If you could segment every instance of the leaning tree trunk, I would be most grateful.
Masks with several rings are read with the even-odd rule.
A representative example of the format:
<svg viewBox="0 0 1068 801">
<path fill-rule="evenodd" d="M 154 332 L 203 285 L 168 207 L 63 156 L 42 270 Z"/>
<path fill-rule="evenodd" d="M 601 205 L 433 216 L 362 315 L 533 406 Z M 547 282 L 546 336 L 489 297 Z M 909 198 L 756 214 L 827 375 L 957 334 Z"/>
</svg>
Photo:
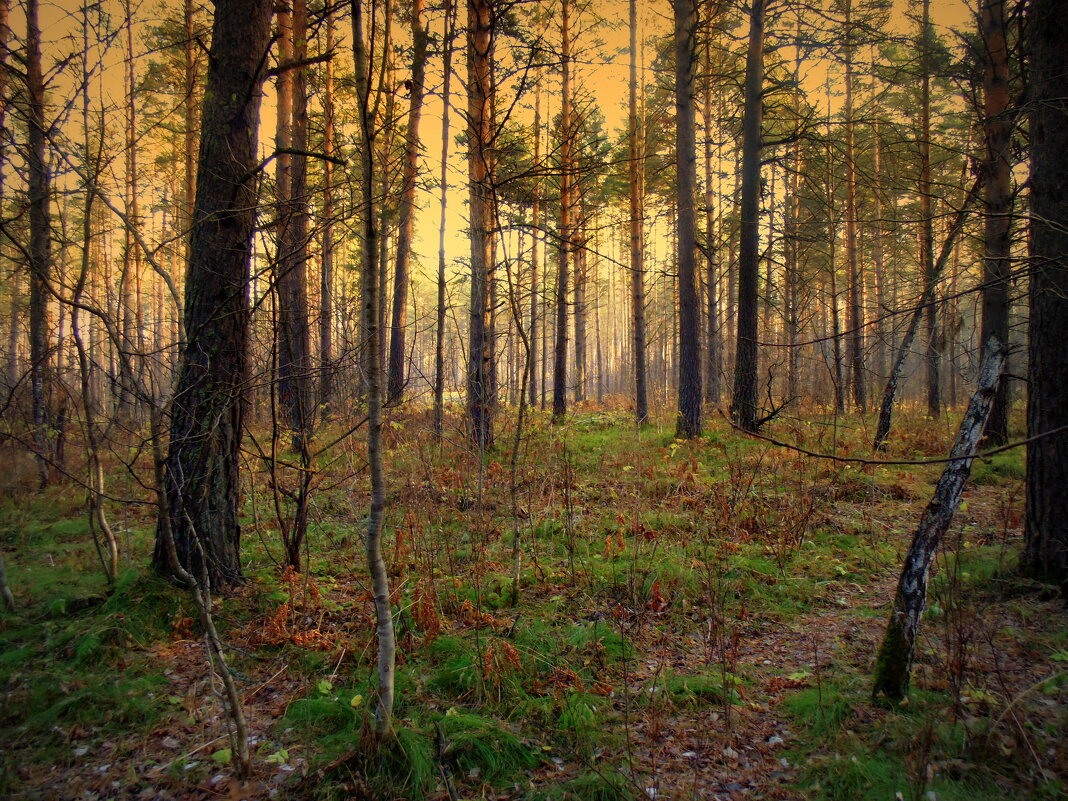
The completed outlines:
<svg viewBox="0 0 1068 801">
<path fill-rule="evenodd" d="M 209 70 L 202 116 L 203 121 L 184 307 L 186 340 L 180 355 L 179 373 L 172 409 L 169 452 L 166 463 L 166 490 L 177 565 L 171 563 L 166 526 L 158 526 L 153 566 L 172 576 L 184 571 L 196 577 L 206 574 L 213 589 L 240 581 L 239 471 L 240 445 L 245 405 L 245 387 L 249 325 L 249 280 L 251 245 L 256 223 L 259 105 L 270 35 L 271 3 L 266 0 L 216 0 Z"/>
<path fill-rule="evenodd" d="M 924 289 L 911 318 L 908 327 L 898 350 L 891 372 L 884 390 L 880 413 L 873 444 L 874 450 L 881 450 L 889 433 L 897 390 L 904 371 L 904 367 L 925 311 L 934 303 L 937 283 L 953 250 L 953 246 L 962 231 L 971 206 L 978 194 L 979 182 L 976 182 L 966 196 L 965 200 L 952 223 L 939 255 L 926 279 Z"/>
<path fill-rule="evenodd" d="M 675 82 L 677 178 L 679 300 L 679 384 L 677 436 L 691 438 L 700 436 L 702 404 L 700 345 L 700 309 L 696 270 L 696 224 L 694 202 L 696 175 L 695 110 L 694 86 L 696 9 L 694 0 L 674 0 L 676 76 Z"/>
<path fill-rule="evenodd" d="M 1031 6 L 1030 39 L 1032 101 L 1031 122 L 1031 272 L 1029 294 L 1030 317 L 1029 342 L 1030 379 L 1027 414 L 1029 443 L 1027 455 L 1024 571 L 1031 575 L 1068 586 L 1068 491 L 1068 382 L 1068 232 L 1068 102 L 1065 95 L 1064 43 L 1068 37 L 1068 22 L 1062 4 L 1056 0 L 1033 0 Z"/>
<path fill-rule="evenodd" d="M 914 535 L 900 576 L 891 614 L 877 660 L 874 679 L 873 698 L 885 697 L 895 702 L 903 699 L 907 693 L 916 638 L 926 599 L 929 570 L 938 548 L 956 513 L 965 484 L 968 478 L 975 449 L 980 440 L 993 400 L 1004 360 L 1005 346 L 997 338 L 991 337 L 985 342 L 978 386 L 962 422 L 947 465 Z"/>
</svg>

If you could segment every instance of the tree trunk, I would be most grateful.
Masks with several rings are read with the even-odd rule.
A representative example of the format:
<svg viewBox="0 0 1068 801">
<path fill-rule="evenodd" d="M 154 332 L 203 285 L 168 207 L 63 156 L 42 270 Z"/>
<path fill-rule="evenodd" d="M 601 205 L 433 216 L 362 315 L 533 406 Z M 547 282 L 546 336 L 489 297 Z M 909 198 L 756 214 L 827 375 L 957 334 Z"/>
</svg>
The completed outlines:
<svg viewBox="0 0 1068 801">
<path fill-rule="evenodd" d="M 382 539 L 384 526 L 385 484 L 382 451 L 382 366 L 375 254 L 378 233 L 375 228 L 374 191 L 374 133 L 375 115 L 370 103 L 369 57 L 364 38 L 362 0 L 353 0 L 353 35 L 355 78 L 359 122 L 362 247 L 361 273 L 364 333 L 367 339 L 367 385 L 368 427 L 367 448 L 371 490 L 370 506 L 365 543 L 365 549 L 376 613 L 377 651 L 377 702 L 375 716 L 375 732 L 383 737 L 392 736 L 392 723 L 396 649 L 388 577 L 383 556 Z"/>
<path fill-rule="evenodd" d="M 572 195 L 573 142 L 570 73 L 570 0 L 561 0 L 561 57 L 562 87 L 560 121 L 560 200 L 561 204 L 559 228 L 559 261 L 556 292 L 556 336 L 554 356 L 553 391 L 553 420 L 561 422 L 566 412 L 568 324 L 567 317 L 570 261 L 573 248 L 571 215 Z"/>
<path fill-rule="evenodd" d="M 205 95 L 194 218 L 185 288 L 185 331 L 172 414 L 165 483 L 171 519 L 158 528 L 153 564 L 157 570 L 173 575 L 183 569 L 194 576 L 207 575 L 212 588 L 240 581 L 239 464 L 243 418 L 250 309 L 248 293 L 251 248 L 256 218 L 256 176 L 260 93 L 270 36 L 271 3 L 261 0 L 216 0 L 207 90 Z M 179 565 L 170 564 L 164 534 L 170 526 Z"/>
<path fill-rule="evenodd" d="M 985 47 L 984 96 L 985 170 L 985 229 L 984 288 L 982 298 L 981 341 L 993 336 L 1007 343 L 1009 336 L 1009 278 L 1011 270 L 1011 228 L 1013 199 L 1011 181 L 1011 147 L 1012 121 L 1009 117 L 1010 92 L 1009 59 L 1006 41 L 1005 0 L 984 0 L 981 7 L 981 34 Z M 993 445 L 1003 445 L 1008 439 L 1008 380 L 1000 383 L 986 430 L 986 439 Z"/>
<path fill-rule="evenodd" d="M 307 164 L 308 135 L 307 100 L 307 67 L 292 67 L 307 59 L 307 0 L 292 0 L 292 12 L 281 9 L 277 13 L 279 32 L 279 63 L 283 68 L 278 77 L 277 181 L 278 203 L 278 239 L 277 272 L 279 397 L 293 441 L 294 450 L 303 451 L 307 444 L 313 417 L 312 410 L 310 334 L 307 289 L 308 231 Z M 299 551 L 287 557 L 295 568 L 299 565 Z"/>
<path fill-rule="evenodd" d="M 46 157 L 46 123 L 44 115 L 44 87 L 41 63 L 41 45 L 38 18 L 38 0 L 26 0 L 27 37 L 26 42 L 26 69 L 29 112 L 26 162 L 28 174 L 30 306 L 29 313 L 32 406 L 39 486 L 44 489 L 49 481 L 49 467 L 53 453 L 48 406 L 51 359 L 49 349 L 48 313 L 49 289 L 52 269 L 50 215 L 51 177 Z"/>
<path fill-rule="evenodd" d="M 920 173 L 918 190 L 920 199 L 920 260 L 926 284 L 936 284 L 933 248 L 933 217 L 931 187 L 931 164 L 930 85 L 931 73 L 930 58 L 933 33 L 930 21 L 930 0 L 923 0 L 923 8 L 920 33 L 920 54 L 921 81 L 919 147 L 920 153 Z M 926 329 L 927 341 L 926 366 L 928 414 L 937 420 L 941 411 L 940 380 L 941 346 L 939 340 L 937 324 L 937 305 L 933 301 L 926 306 Z"/>
<path fill-rule="evenodd" d="M 409 268 L 415 211 L 415 197 L 420 145 L 419 128 L 422 108 L 428 35 L 422 23 L 423 0 L 412 0 L 411 17 L 413 49 L 409 111 L 401 189 L 391 326 L 387 398 L 390 403 L 400 401 L 407 379 L 406 333 L 409 277 Z"/>
<path fill-rule="evenodd" d="M 702 375 L 700 347 L 700 308 L 696 268 L 696 222 L 694 202 L 696 181 L 696 161 L 694 75 L 696 59 L 695 29 L 696 25 L 696 9 L 694 0 L 673 0 L 675 22 L 677 202 L 678 215 L 679 327 L 679 386 L 677 436 L 689 438 L 700 437 L 702 425 Z"/>
<path fill-rule="evenodd" d="M 443 86 L 442 90 L 443 106 L 441 163 L 439 199 L 439 228 L 436 319 L 433 428 L 436 441 L 440 441 L 442 434 L 445 360 L 444 355 L 445 330 L 447 309 L 446 305 L 447 291 L 445 238 L 447 222 L 448 160 L 449 144 L 449 127 L 451 104 L 450 92 L 452 65 L 453 40 L 455 32 L 455 8 L 451 0 L 446 0 L 445 7 L 446 28 L 443 45 Z"/>
<path fill-rule="evenodd" d="M 495 357 L 492 324 L 491 289 L 494 269 L 492 240 L 494 225 L 492 210 L 491 162 L 492 132 L 491 117 L 492 109 L 491 58 L 493 14 L 490 0 L 468 0 L 468 149 L 471 267 L 471 295 L 469 331 L 469 358 L 467 382 L 467 400 L 471 442 L 481 451 L 491 448 L 494 441 L 493 413 L 495 409 L 493 363 Z"/>
<path fill-rule="evenodd" d="M 734 388 L 731 410 L 735 423 L 742 429 L 755 430 L 757 426 L 759 232 L 760 170 L 764 34 L 764 22 L 767 0 L 752 0 L 744 93 L 740 215 L 741 225 L 738 266 L 737 335 Z"/>
<path fill-rule="evenodd" d="M 527 380 L 530 408 L 534 407 L 543 389 L 537 386 L 536 375 L 538 360 L 541 353 L 538 347 L 538 326 L 544 327 L 544 322 L 538 315 L 539 295 L 542 290 L 539 284 L 539 247 L 541 240 L 541 184 L 540 175 L 536 173 L 533 180 L 533 191 L 531 225 L 530 288 L 529 354 L 527 364 L 529 374 Z M 541 89 L 539 72 L 536 79 L 535 104 L 532 134 L 534 140 L 533 165 L 541 165 Z"/>
<path fill-rule="evenodd" d="M 873 696 L 877 700 L 881 695 L 894 702 L 902 700 L 907 693 L 916 638 L 926 600 L 929 571 L 936 552 L 956 513 L 965 484 L 969 476 L 973 454 L 980 440 L 990 409 L 1004 360 L 1005 345 L 995 338 L 989 338 L 984 347 L 978 386 L 962 422 L 947 465 L 914 535 L 900 576 L 891 614 L 876 663 Z"/>
<path fill-rule="evenodd" d="M 704 251 L 706 266 L 706 337 L 704 399 L 711 404 L 720 404 L 720 348 L 718 294 L 719 288 L 715 236 L 715 197 L 713 188 L 713 77 L 711 53 L 712 19 L 708 22 L 704 52 L 705 57 L 703 87 L 704 155 L 704 174 L 705 178 L 704 195 L 705 236 Z"/>
<path fill-rule="evenodd" d="M 1024 570 L 1031 575 L 1068 586 L 1068 492 L 1068 380 L 1068 235 L 1068 102 L 1065 97 L 1066 72 L 1063 46 L 1068 39 L 1068 21 L 1058 0 L 1033 0 L 1030 6 L 1029 40 L 1031 92 L 1031 273 L 1029 293 L 1030 322 L 1028 348 L 1030 371 L 1027 416 L 1029 437 L 1042 437 L 1028 445 L 1027 458 Z"/>
<path fill-rule="evenodd" d="M 852 0 L 845 0 L 845 107 L 847 196 L 845 245 L 849 285 L 847 324 L 849 330 L 848 355 L 853 402 L 856 409 L 863 413 L 866 409 L 867 402 L 863 366 L 864 349 L 863 345 L 864 325 L 861 302 L 861 276 L 858 261 L 857 232 L 857 181 L 855 157 L 855 130 L 853 100 L 853 67 L 854 55 L 852 13 Z"/>
<path fill-rule="evenodd" d="M 334 284 L 334 233 L 335 195 L 333 161 L 336 147 L 335 139 L 334 66 L 332 58 L 325 63 L 325 78 L 323 91 L 324 147 L 325 159 L 323 165 L 322 247 L 320 279 L 319 360 L 320 378 L 319 399 L 324 415 L 328 413 L 333 393 L 333 335 L 334 313 L 333 306 Z M 326 35 L 326 53 L 332 53 L 334 48 L 334 32 L 332 15 L 328 14 L 325 21 Z"/>
<path fill-rule="evenodd" d="M 931 273 L 926 276 L 925 287 L 910 319 L 908 327 L 898 349 L 891 372 L 884 390 L 880 413 L 873 444 L 875 450 L 882 450 L 891 426 L 894 404 L 899 383 L 904 371 L 904 366 L 924 314 L 934 302 L 938 281 L 953 249 L 953 245 L 962 230 L 971 206 L 977 196 L 979 185 L 978 181 L 969 191 L 962 206 L 953 220 L 937 260 L 934 261 Z"/>
<path fill-rule="evenodd" d="M 632 339 L 635 388 L 635 405 L 636 421 L 640 425 L 648 421 L 644 268 L 644 130 L 638 117 L 637 44 L 638 33 L 637 14 L 637 0 L 630 0 L 629 6 L 630 28 L 630 68 L 629 91 L 629 158 L 630 248 Z"/>
</svg>

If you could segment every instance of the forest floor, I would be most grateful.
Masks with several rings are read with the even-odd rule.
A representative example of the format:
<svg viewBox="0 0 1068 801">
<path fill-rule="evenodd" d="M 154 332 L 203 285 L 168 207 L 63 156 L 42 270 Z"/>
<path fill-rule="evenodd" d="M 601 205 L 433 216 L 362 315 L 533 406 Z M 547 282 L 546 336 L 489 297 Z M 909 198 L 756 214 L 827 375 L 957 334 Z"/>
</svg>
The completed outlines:
<svg viewBox="0 0 1068 801">
<path fill-rule="evenodd" d="M 120 537 L 124 570 L 115 588 L 104 585 L 81 490 L 71 482 L 35 492 L 33 465 L 24 454 L 0 445 L 9 473 L 0 492 L 0 544 L 20 609 L 0 617 L 0 795 L 17 799 L 465 798 L 502 799 L 948 799 L 1059 798 L 1068 794 L 1068 612 L 1059 593 L 1016 576 L 1023 509 L 1022 448 L 979 461 L 935 571 L 908 703 L 892 710 L 871 703 L 871 669 L 904 552 L 942 465 L 864 465 L 810 457 L 741 435 L 715 419 L 697 442 L 675 441 L 667 424 L 635 430 L 625 411 L 590 407 L 555 429 L 541 412 L 531 418 L 512 472 L 509 420 L 495 450 L 480 460 L 453 433 L 441 447 L 432 442 L 424 412 L 398 411 L 387 429 L 387 548 L 398 636 L 397 699 L 398 749 L 375 760 L 366 745 L 373 703 L 375 634 L 361 539 L 367 506 L 361 432 L 318 455 L 305 572 L 281 571 L 278 512 L 285 521 L 296 478 L 248 453 L 243 536 L 246 584 L 213 603 L 248 716 L 254 775 L 244 783 L 235 779 L 224 711 L 188 593 L 152 577 L 147 567 L 154 531 L 145 453 L 135 446 L 109 453 L 109 513 Z M 821 453 L 866 458 L 872 420 L 850 417 L 817 422 L 777 421 L 767 433 Z M 904 414 L 882 459 L 923 461 L 947 454 L 957 416 L 936 423 Z M 519 585 L 512 587 L 516 542 L 520 551 Z M 72 455 L 66 469 L 77 477 L 85 467 Z"/>
</svg>

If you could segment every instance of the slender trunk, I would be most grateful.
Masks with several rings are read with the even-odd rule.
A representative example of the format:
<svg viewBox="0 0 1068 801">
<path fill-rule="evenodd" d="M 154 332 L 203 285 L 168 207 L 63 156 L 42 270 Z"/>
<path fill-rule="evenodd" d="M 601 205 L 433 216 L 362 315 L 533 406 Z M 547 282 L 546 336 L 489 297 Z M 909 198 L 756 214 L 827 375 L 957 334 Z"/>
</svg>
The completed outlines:
<svg viewBox="0 0 1068 801">
<path fill-rule="evenodd" d="M 9 286 L 10 305 L 7 336 L 6 386 L 9 392 L 13 392 L 20 379 L 18 354 L 19 344 L 20 320 L 22 315 L 20 291 L 21 280 L 20 271 L 17 264 L 13 262 L 9 265 L 11 276 Z M 11 31 L 9 25 L 9 0 L 0 0 L 0 131 L 6 131 L 8 96 L 8 69 L 7 60 Z M 6 195 L 7 137 L 0 137 L 0 209 L 5 208 Z M 0 244 L 0 258 L 5 250 Z"/>
<path fill-rule="evenodd" d="M 435 439 L 440 441 L 442 434 L 445 360 L 444 355 L 445 330 L 447 309 L 446 304 L 447 289 L 445 240 L 447 220 L 448 162 L 449 144 L 449 127 L 451 104 L 450 93 L 452 65 L 453 40 L 455 32 L 455 8 L 450 0 L 445 1 L 446 28 L 443 46 L 443 86 L 442 90 L 443 106 L 441 163 L 439 201 L 438 257 L 436 322 L 435 331 L 435 358 L 433 426 Z"/>
<path fill-rule="evenodd" d="M 49 288 L 52 270 L 50 216 L 51 177 L 47 163 L 45 133 L 47 126 L 44 116 L 44 87 L 41 64 L 41 44 L 38 17 L 38 0 L 27 0 L 26 7 L 27 36 L 26 41 L 26 66 L 29 113 L 26 161 L 28 173 L 30 306 L 29 313 L 32 406 L 39 481 L 40 488 L 45 488 L 49 481 L 49 466 L 52 456 L 52 438 L 49 433 L 50 424 L 47 406 L 49 390 L 51 360 L 49 350 L 48 314 Z"/>
<path fill-rule="evenodd" d="M 491 181 L 492 113 L 491 59 L 493 11 L 489 0 L 468 0 L 468 131 L 469 141 L 468 148 L 471 267 L 471 299 L 469 325 L 469 358 L 467 384 L 467 399 L 471 441 L 481 453 L 493 446 L 494 439 L 493 416 L 495 407 L 493 362 L 495 357 L 492 326 L 493 238 L 492 191 Z"/>
<path fill-rule="evenodd" d="M 541 391 L 535 382 L 538 359 L 541 352 L 538 347 L 538 326 L 545 326 L 538 314 L 538 301 L 541 290 L 539 283 L 539 246 L 542 238 L 540 230 L 541 220 L 541 186 L 540 175 L 536 172 L 534 178 L 531 219 L 530 294 L 529 352 L 528 365 L 529 375 L 527 379 L 529 394 L 529 406 L 534 406 Z M 535 105 L 532 133 L 534 144 L 533 162 L 536 170 L 540 169 L 541 157 L 541 93 L 539 72 L 536 82 Z"/>
<path fill-rule="evenodd" d="M 981 340 L 994 336 L 1007 344 L 1009 335 L 1009 278 L 1011 271 L 1011 228 L 1013 200 L 1011 181 L 1011 146 L 1012 122 L 1009 118 L 1010 90 L 1009 60 L 1006 42 L 1005 0 L 985 0 L 981 7 L 981 33 L 985 45 L 984 106 L 984 129 L 986 150 L 984 290 L 982 297 Z M 993 445 L 1002 445 L 1008 440 L 1008 381 L 1002 381 L 999 386 L 986 432 L 986 439 Z"/>
<path fill-rule="evenodd" d="M 410 256 L 415 214 L 415 199 L 420 143 L 419 130 L 422 108 L 428 35 L 422 23 L 423 0 L 413 0 L 411 10 L 413 53 L 410 83 L 410 99 L 400 202 L 390 341 L 387 398 L 390 403 L 400 401 L 407 380 L 406 369 L 406 335 Z"/>
<path fill-rule="evenodd" d="M 853 103 L 854 57 L 852 14 L 852 0 L 846 0 L 845 9 L 845 106 L 847 199 L 845 245 L 848 276 L 848 303 L 847 326 L 850 334 L 847 343 L 853 402 L 857 411 L 866 412 L 867 400 L 863 366 L 864 344 L 864 323 L 861 302 L 861 276 L 858 261 L 857 230 L 858 218 L 856 165 L 855 158 L 855 128 Z"/>
<path fill-rule="evenodd" d="M 705 64 L 705 74 L 703 83 L 704 153 L 704 168 L 705 184 L 704 188 L 706 285 L 706 356 L 704 397 L 707 402 L 718 405 L 720 401 L 720 356 L 717 258 L 714 234 L 715 214 L 715 197 L 713 189 L 713 86 L 711 48 L 711 22 L 710 20 L 704 48 Z"/>
<path fill-rule="evenodd" d="M 927 584 L 930 568 L 940 543 L 952 522 L 970 473 L 972 459 L 990 411 L 1004 359 L 1005 344 L 993 337 L 984 343 L 979 382 L 962 422 L 947 465 L 923 514 L 905 559 L 895 596 L 891 614 L 878 655 L 875 671 L 873 696 L 877 701 L 881 695 L 894 702 L 901 701 L 907 694 L 916 639 L 923 610 L 926 604 Z"/>
<path fill-rule="evenodd" d="M 382 367 L 375 264 L 376 240 L 374 201 L 374 130 L 375 116 L 371 107 L 368 50 L 364 40 L 362 0 L 353 0 L 352 19 L 356 91 L 359 120 L 361 188 L 362 262 L 361 275 L 364 331 L 367 339 L 367 388 L 368 422 L 367 450 L 371 489 L 370 509 L 365 540 L 366 559 L 371 577 L 378 636 L 377 671 L 377 704 L 375 714 L 375 732 L 383 737 L 392 736 L 392 722 L 396 649 L 388 578 L 382 546 L 385 499 L 385 485 L 382 449 Z"/>
<path fill-rule="evenodd" d="M 632 340 L 635 388 L 635 405 L 636 421 L 640 425 L 648 421 L 644 268 L 644 129 L 640 122 L 638 114 L 637 47 L 638 29 L 637 20 L 637 0 L 630 0 L 629 8 L 630 24 L 629 138 L 629 185 L 630 217 L 629 221 L 630 245 Z"/>
<path fill-rule="evenodd" d="M 306 59 L 307 7 L 305 0 L 292 0 L 292 12 L 281 7 L 277 13 L 279 33 L 279 62 L 283 67 L 278 77 L 277 168 L 278 248 L 276 271 L 278 322 L 278 393 L 288 427 L 292 434 L 294 451 L 304 451 L 312 423 L 310 332 L 307 292 L 308 228 L 307 183 L 306 179 L 308 134 L 306 67 L 292 67 Z M 286 558 L 295 567 L 299 567 L 299 541 L 294 552 Z M 298 540 L 301 532 L 294 532 Z"/>
<path fill-rule="evenodd" d="M 700 309 L 696 263 L 696 217 L 695 213 L 696 163 L 694 67 L 696 63 L 696 5 L 694 0 L 673 0 L 675 24 L 676 81 L 675 85 L 678 234 L 677 251 L 679 286 L 678 368 L 679 382 L 677 435 L 688 438 L 700 437 L 702 426 L 702 404 L 700 344 Z"/>
<path fill-rule="evenodd" d="M 731 412 L 736 424 L 746 430 L 755 430 L 757 425 L 758 325 L 760 160 L 761 140 L 764 33 L 764 22 L 767 0 L 752 0 L 744 93 L 743 128 L 743 149 L 741 173 L 741 230 L 738 269 L 737 338 L 734 389 Z"/>
<path fill-rule="evenodd" d="M 570 0 L 561 0 L 561 58 L 562 86 L 560 124 L 560 196 L 561 206 L 559 226 L 559 261 L 556 292 L 556 336 L 554 356 L 553 393 L 553 419 L 559 423 L 567 412 L 567 351 L 568 331 L 567 318 L 570 260 L 573 249 L 572 234 L 572 197 L 573 141 L 570 75 Z"/>
<path fill-rule="evenodd" d="M 934 245 L 931 176 L 930 82 L 931 76 L 930 56 L 932 31 L 930 21 L 930 0 L 923 0 L 923 7 L 920 36 L 920 51 L 921 81 L 919 147 L 920 151 L 920 173 L 918 190 L 920 199 L 920 259 L 926 283 L 936 282 L 933 249 Z M 941 412 L 940 379 L 941 345 L 937 323 L 937 304 L 932 302 L 926 307 L 926 324 L 927 346 L 926 359 L 927 403 L 929 415 L 937 420 Z"/>
<path fill-rule="evenodd" d="M 938 280 L 952 252 L 954 243 L 961 232 L 972 204 L 976 198 L 979 190 L 979 181 L 969 191 L 962 206 L 953 220 L 937 260 L 933 262 L 932 272 L 927 276 L 923 292 L 910 319 L 908 327 L 898 349 L 883 395 L 873 446 L 876 451 L 882 449 L 891 426 L 894 403 L 899 383 L 904 371 L 904 365 L 910 353 L 912 343 L 919 329 L 921 320 L 930 306 L 934 304 Z"/>
<path fill-rule="evenodd" d="M 324 146 L 325 159 L 323 165 L 322 247 L 320 281 L 319 357 L 320 371 L 319 401 L 326 415 L 332 402 L 334 369 L 333 361 L 334 291 L 334 233 L 335 195 L 333 158 L 336 150 L 335 137 L 334 67 L 332 57 L 325 63 L 325 79 L 323 92 Z M 335 44 L 332 14 L 328 14 L 325 21 L 326 33 L 326 53 L 333 53 Z"/>
</svg>

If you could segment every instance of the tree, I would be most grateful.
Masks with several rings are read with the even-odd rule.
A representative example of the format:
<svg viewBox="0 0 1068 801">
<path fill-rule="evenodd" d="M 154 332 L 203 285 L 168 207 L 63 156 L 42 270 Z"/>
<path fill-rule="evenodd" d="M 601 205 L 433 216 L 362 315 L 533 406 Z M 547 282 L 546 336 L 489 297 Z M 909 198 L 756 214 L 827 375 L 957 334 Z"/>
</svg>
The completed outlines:
<svg viewBox="0 0 1068 801">
<path fill-rule="evenodd" d="M 572 228 L 573 180 L 573 121 L 570 77 L 570 0 L 562 0 L 560 25 L 561 35 L 561 71 L 562 75 L 560 125 L 560 214 L 558 240 L 558 266 L 556 292 L 556 334 L 554 350 L 553 389 L 553 419 L 560 422 L 566 413 L 568 318 L 568 288 L 570 280 L 570 262 L 573 250 Z"/>
<path fill-rule="evenodd" d="M 412 68 L 409 84 L 410 99 L 408 122 L 405 143 L 399 218 L 390 340 L 387 398 L 390 402 L 400 401 L 406 382 L 406 331 L 410 257 L 415 211 L 415 195 L 420 145 L 419 127 L 422 109 L 428 34 L 422 23 L 423 0 L 413 0 L 410 13 L 413 45 Z"/>
<path fill-rule="evenodd" d="M 962 421 L 947 464 L 917 528 L 904 562 L 886 631 L 878 654 L 874 680 L 873 696 L 877 701 L 881 695 L 894 702 L 901 701 L 907 694 L 914 648 L 927 593 L 927 584 L 932 562 L 958 508 L 965 485 L 969 477 L 973 455 L 983 433 L 1002 369 L 1005 345 L 993 336 L 984 345 L 978 386 Z"/>
<path fill-rule="evenodd" d="M 47 402 L 51 358 L 49 345 L 48 316 L 49 289 L 52 271 L 51 230 L 51 175 L 46 156 L 45 90 L 41 61 L 41 37 L 38 19 L 39 0 L 26 0 L 26 82 L 28 106 L 28 145 L 26 153 L 30 234 L 28 256 L 30 279 L 30 307 L 29 314 L 32 406 L 39 486 L 43 489 L 49 482 L 49 465 L 53 451 Z"/>
<path fill-rule="evenodd" d="M 445 241 L 447 221 L 449 131 L 451 103 L 450 91 L 452 68 L 453 41 L 455 34 L 455 21 L 456 7 L 451 0 L 446 0 L 444 9 L 445 19 L 445 33 L 443 41 L 443 78 L 442 93 L 443 105 L 441 162 L 440 167 L 437 290 L 435 344 L 433 430 L 436 439 L 440 441 L 442 434 L 445 370 L 445 333 L 447 306 L 446 252 Z"/>
<path fill-rule="evenodd" d="M 477 449 L 483 451 L 492 447 L 494 440 L 493 416 L 495 407 L 494 346 L 492 324 L 491 286 L 494 280 L 493 233 L 492 147 L 493 135 L 492 120 L 493 85 L 491 74 L 494 11 L 490 0 L 468 0 L 468 152 L 471 265 L 471 291 L 467 388 L 468 415 L 470 426 L 469 437 Z"/>
<path fill-rule="evenodd" d="M 376 253 L 378 232 L 375 227 L 374 188 L 375 112 L 371 99 L 370 76 L 370 51 L 365 41 L 362 0 L 354 0 L 352 18 L 355 77 L 359 122 L 361 246 L 361 289 L 363 326 L 366 340 L 367 392 L 368 423 L 367 450 L 371 490 L 370 506 L 365 539 L 365 550 L 376 614 L 377 652 L 377 701 L 374 726 L 376 734 L 386 738 L 392 734 L 396 648 L 388 577 L 382 549 L 385 505 L 385 480 L 382 453 L 382 345 L 377 298 Z"/>
<path fill-rule="evenodd" d="M 260 94 L 270 37 L 271 4 L 265 0 L 218 0 L 215 8 L 206 92 L 202 110 L 202 130 L 184 306 L 186 339 L 180 347 L 178 378 L 173 402 L 165 478 L 170 519 L 158 527 L 153 563 L 156 570 L 171 575 L 184 571 L 215 588 L 233 584 L 241 580 L 238 471 L 245 404 L 245 385 L 249 323 L 249 278 L 252 237 L 255 229 L 257 157 Z M 172 536 L 177 565 L 172 564 L 168 553 Z"/>
<path fill-rule="evenodd" d="M 985 143 L 985 175 L 984 260 L 981 341 L 995 335 L 1004 343 L 1009 341 L 1009 276 L 1011 268 L 1011 221 L 1013 200 L 1011 180 L 1011 140 L 1009 56 L 1006 39 L 1005 0 L 984 0 L 981 7 L 980 28 L 984 66 L 984 96 L 983 127 Z M 999 384 L 985 435 L 987 441 L 994 445 L 1004 444 L 1008 437 L 1008 403 L 1007 380 Z"/>
<path fill-rule="evenodd" d="M 1068 38 L 1068 19 L 1059 0 L 1033 0 L 1030 7 L 1027 47 L 1030 61 L 1031 216 L 1028 356 L 1030 363 L 1027 423 L 1030 442 L 1027 448 L 1025 542 L 1023 568 L 1027 573 L 1068 587 L 1068 492 L 1068 380 L 1068 272 L 1068 98 L 1064 90 L 1068 76 L 1063 47 Z"/>
<path fill-rule="evenodd" d="M 750 24 L 744 88 L 743 131 L 741 178 L 741 229 L 738 264 L 737 337 L 734 387 L 731 412 L 736 424 L 747 431 L 758 428 L 757 411 L 758 340 L 759 211 L 764 33 L 765 12 L 768 0 L 752 0 L 750 11 Z"/>
<path fill-rule="evenodd" d="M 845 117 L 846 139 L 845 150 L 847 194 L 845 237 L 845 252 L 847 264 L 848 286 L 847 326 L 849 330 L 849 338 L 847 344 L 853 400 L 856 409 L 862 412 L 866 410 L 866 388 L 863 369 L 863 324 L 861 302 L 861 279 L 858 261 L 857 230 L 858 205 L 857 200 L 857 168 L 855 156 L 854 83 L 854 28 L 852 0 L 845 0 L 844 10 L 845 22 Z"/>
<path fill-rule="evenodd" d="M 696 10 L 694 0 L 674 0 L 676 75 L 676 138 L 679 296 L 679 386 L 677 435 L 691 439 L 701 435 L 701 413 L 700 308 L 696 271 L 696 224 L 694 202 L 696 179 L 696 155 L 694 83 Z"/>
<path fill-rule="evenodd" d="M 629 112 L 628 121 L 629 157 L 628 169 L 629 185 L 629 248 L 631 279 L 631 302 L 636 422 L 640 425 L 648 421 L 646 354 L 644 235 L 644 151 L 638 114 L 637 59 L 637 0 L 629 0 L 630 38 Z"/>
<path fill-rule="evenodd" d="M 920 157 L 918 191 L 920 203 L 920 260 L 925 282 L 932 285 L 937 282 L 935 267 L 932 199 L 931 154 L 931 68 L 934 32 L 930 20 L 930 0 L 922 0 L 922 12 L 918 42 L 919 49 L 920 91 L 919 127 L 916 132 Z M 937 303 L 931 302 L 927 305 L 925 315 L 927 344 L 926 357 L 927 399 L 928 415 L 937 419 L 941 412 L 940 370 L 941 360 L 941 348 L 937 327 Z"/>
<path fill-rule="evenodd" d="M 277 14 L 279 33 L 279 56 L 277 131 L 276 143 L 277 153 L 278 251 L 276 261 L 276 283 L 278 318 L 278 391 L 295 450 L 304 452 L 312 423 L 310 332 L 307 290 L 308 232 L 307 165 L 308 130 L 307 103 L 307 0 L 293 0 L 290 7 L 279 7 Z M 298 518 L 292 550 L 287 559 L 299 566 L 299 550 L 304 524 Z"/>
</svg>

